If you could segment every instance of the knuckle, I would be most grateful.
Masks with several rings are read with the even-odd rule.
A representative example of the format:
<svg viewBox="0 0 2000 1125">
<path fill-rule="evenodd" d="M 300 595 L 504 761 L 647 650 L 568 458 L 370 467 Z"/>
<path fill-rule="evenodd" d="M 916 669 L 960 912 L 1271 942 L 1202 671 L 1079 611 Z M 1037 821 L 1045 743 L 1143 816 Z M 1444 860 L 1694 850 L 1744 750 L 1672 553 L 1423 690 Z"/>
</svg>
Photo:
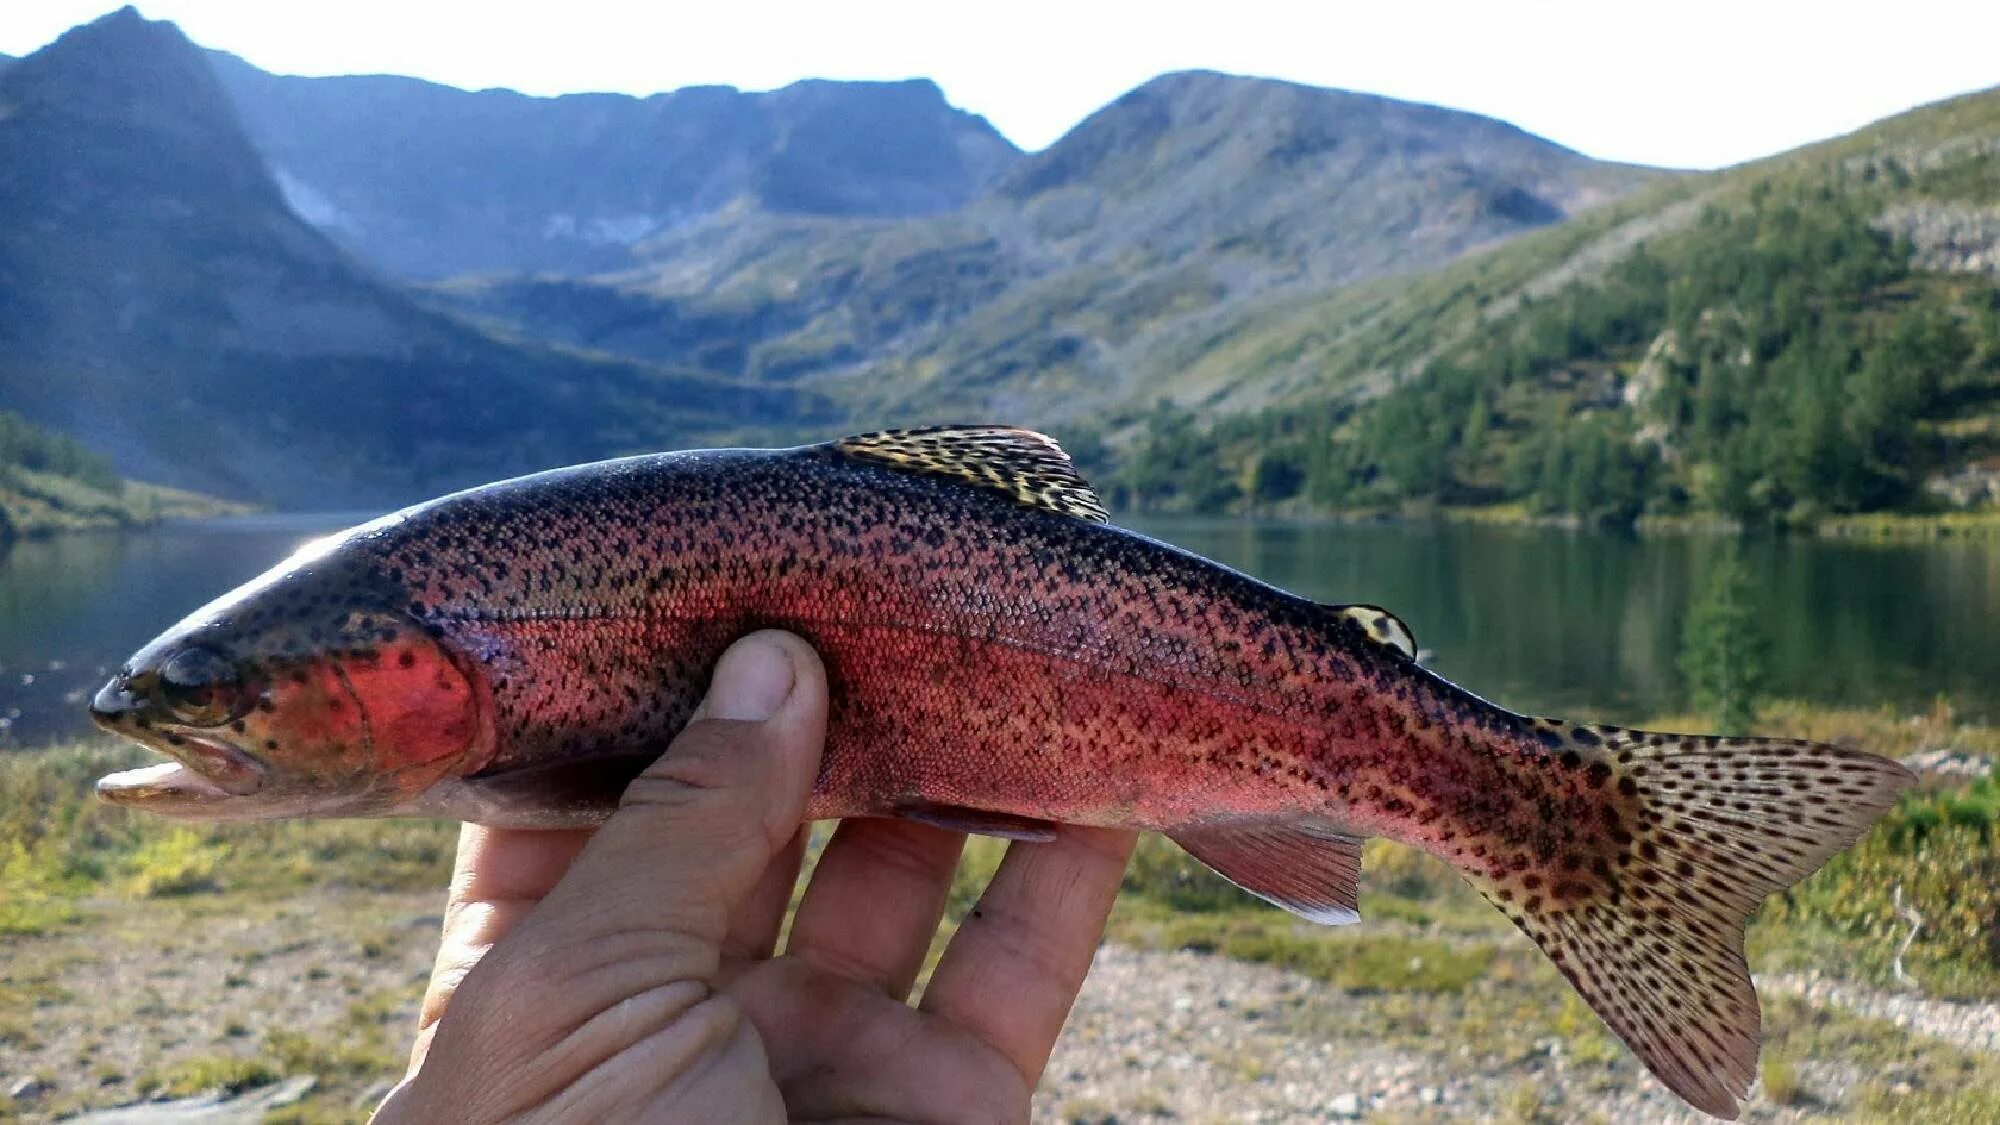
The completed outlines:
<svg viewBox="0 0 2000 1125">
<path fill-rule="evenodd" d="M 728 720 L 702 719 L 690 724 L 674 741 L 668 750 L 633 782 L 635 789 L 641 782 L 664 783 L 666 787 L 697 791 L 724 790 L 740 786 L 754 777 L 764 757 L 756 751 L 754 734 L 759 724 Z"/>
</svg>

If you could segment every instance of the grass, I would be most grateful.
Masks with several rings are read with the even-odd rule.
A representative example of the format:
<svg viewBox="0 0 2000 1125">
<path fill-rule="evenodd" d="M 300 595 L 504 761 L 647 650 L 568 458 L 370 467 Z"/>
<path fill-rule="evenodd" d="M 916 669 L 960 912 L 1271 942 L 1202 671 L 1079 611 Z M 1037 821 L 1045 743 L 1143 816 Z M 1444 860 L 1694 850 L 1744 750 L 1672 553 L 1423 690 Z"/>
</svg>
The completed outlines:
<svg viewBox="0 0 2000 1125">
<path fill-rule="evenodd" d="M 1989 537 L 2000 535 L 2000 510 L 1979 509 L 1921 514 L 1879 513 L 1823 517 L 1815 523 L 1813 530 L 1820 536 L 1900 541 L 1964 537 Z"/>
<path fill-rule="evenodd" d="M 1323 980 L 1349 993 L 1402 992 L 1455 993 L 1484 976 L 1491 966 L 1496 948 L 1487 944 L 1454 942 L 1396 934 L 1334 932 L 1327 934 L 1269 908 L 1247 908 L 1219 913 L 1153 918 L 1142 908 L 1128 908 L 1113 928 L 1113 936 L 1127 944 L 1219 954 L 1247 962 L 1281 966 Z"/>
<path fill-rule="evenodd" d="M 1892 1023 L 1814 1007 L 1788 997 L 1767 1003 L 1765 1057 L 1779 1060 L 1780 1080 L 1786 1067 L 1794 1068 L 1791 1105 L 1820 1101 L 1811 1070 L 1816 1067 L 1831 1080 L 1854 1085 L 1851 1108 L 1864 1118 L 1969 1125 L 1994 1121 L 2000 1109 L 2000 1057 L 1970 1052 L 1910 1036 Z M 1833 1074 L 1835 1063 L 1846 1073 Z"/>
<path fill-rule="evenodd" d="M 142 750 L 83 741 L 39 751 L 0 755 L 0 866 L 10 886 L 30 891 L 0 910 L 0 931 L 17 911 L 15 933 L 75 920 L 69 906 L 92 897 L 239 894 L 272 898 L 323 886 L 373 890 L 414 890 L 444 886 L 457 836 L 452 826 L 428 821 L 305 821 L 188 825 L 138 814 L 97 801 L 92 794 L 93 781 L 103 773 L 152 760 Z"/>
<path fill-rule="evenodd" d="M 263 1059 L 224 1055 L 215 1055 L 186 1060 L 141 1078 L 137 1084 L 141 1091 L 151 1097 L 170 1098 L 216 1093 L 231 1094 L 276 1081 L 281 1073 Z"/>
<path fill-rule="evenodd" d="M 1760 1061 L 1759 1079 L 1763 1096 L 1767 1101 L 1780 1106 L 1795 1106 L 1804 1104 L 1806 1100 L 1797 1063 L 1790 1053 L 1773 1049 L 1765 1051 Z"/>
<path fill-rule="evenodd" d="M 291 1030 L 274 1030 L 266 1036 L 263 1047 L 265 1055 L 282 1074 L 312 1074 L 323 1079 L 364 1087 L 380 1080 L 400 1077 L 407 1062 L 407 1028 L 401 1006 L 406 996 L 399 990 L 381 992 L 354 1002 L 332 1035 L 315 1036 Z"/>
</svg>

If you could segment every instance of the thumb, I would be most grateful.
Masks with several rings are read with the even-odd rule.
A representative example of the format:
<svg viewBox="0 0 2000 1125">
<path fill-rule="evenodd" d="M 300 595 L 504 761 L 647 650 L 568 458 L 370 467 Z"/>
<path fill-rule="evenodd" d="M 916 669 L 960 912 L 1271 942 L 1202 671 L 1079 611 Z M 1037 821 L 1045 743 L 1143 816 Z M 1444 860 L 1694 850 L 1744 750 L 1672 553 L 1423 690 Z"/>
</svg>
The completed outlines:
<svg viewBox="0 0 2000 1125">
<path fill-rule="evenodd" d="M 787 633 L 764 631 L 742 638 L 724 654 L 693 720 L 662 757 L 630 784 L 620 805 L 537 912 L 561 913 L 602 932 L 658 930 L 719 944 L 733 909 L 750 893 L 765 868 L 787 846 L 801 822 L 822 749 L 827 709 L 826 679 L 818 657 L 804 641 Z"/>
</svg>

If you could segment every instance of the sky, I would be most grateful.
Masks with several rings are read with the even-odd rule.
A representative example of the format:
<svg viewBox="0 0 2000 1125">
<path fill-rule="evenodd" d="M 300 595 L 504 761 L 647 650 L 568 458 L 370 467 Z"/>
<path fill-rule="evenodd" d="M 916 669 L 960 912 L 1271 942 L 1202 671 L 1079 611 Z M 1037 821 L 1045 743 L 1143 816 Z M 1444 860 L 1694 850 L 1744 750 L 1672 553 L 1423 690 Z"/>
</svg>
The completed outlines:
<svg viewBox="0 0 2000 1125">
<path fill-rule="evenodd" d="M 1600 158 L 1686 168 L 1720 167 L 1832 136 L 1924 102 L 2000 83 L 2000 1 L 1901 0 L 1888 4 L 1835 0 L 1652 0 L 1378 0 L 1374 3 L 1232 0 L 1203 4 L 1025 0 L 973 3 L 944 0 L 559 0 L 147 0 L 139 9 L 150 18 L 174 20 L 199 44 L 233 51 L 266 70 L 295 74 L 396 73 L 468 88 L 500 86 L 537 94 L 600 90 L 644 94 L 700 83 L 766 90 L 805 77 L 856 79 L 932 77 L 954 104 L 982 115 L 1023 148 L 1042 149 L 1093 110 L 1156 74 L 1203 67 L 1370 92 L 1485 113 Z M 0 0 L 0 52 L 22 55 L 115 6 L 108 0 Z"/>
</svg>

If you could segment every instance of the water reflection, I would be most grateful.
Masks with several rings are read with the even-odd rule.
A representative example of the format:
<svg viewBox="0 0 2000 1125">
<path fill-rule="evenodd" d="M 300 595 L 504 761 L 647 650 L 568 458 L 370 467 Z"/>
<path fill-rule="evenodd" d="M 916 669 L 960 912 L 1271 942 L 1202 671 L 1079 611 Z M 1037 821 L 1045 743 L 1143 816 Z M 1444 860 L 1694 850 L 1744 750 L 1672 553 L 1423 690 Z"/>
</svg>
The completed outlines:
<svg viewBox="0 0 2000 1125">
<path fill-rule="evenodd" d="M 260 516 L 167 527 L 135 534 L 85 534 L 19 542 L 0 549 L 0 746 L 36 744 L 89 729 L 83 714 L 85 696 L 137 647 L 199 605 L 268 568 L 310 538 L 367 518 L 361 514 Z"/>
<path fill-rule="evenodd" d="M 1372 602 L 1394 609 L 1437 656 L 1436 668 L 1472 690 L 1517 708 L 1630 722 L 1686 706 L 1676 666 L 1682 623 L 1695 583 L 1729 542 L 1706 536 L 1641 538 L 1595 533 L 1448 525 L 1232 524 L 1152 519 L 1143 529 L 1320 600 Z M 1993 627 L 2000 604 L 2000 548 L 1971 540 L 1889 545 L 1768 537 L 1744 540 L 1739 547 L 1760 588 L 1762 615 L 1773 642 L 1770 687 L 1777 694 L 1832 703 L 1921 707 L 1942 692 L 1971 715 L 1992 714 L 2000 685 L 2000 639 Z"/>
</svg>

